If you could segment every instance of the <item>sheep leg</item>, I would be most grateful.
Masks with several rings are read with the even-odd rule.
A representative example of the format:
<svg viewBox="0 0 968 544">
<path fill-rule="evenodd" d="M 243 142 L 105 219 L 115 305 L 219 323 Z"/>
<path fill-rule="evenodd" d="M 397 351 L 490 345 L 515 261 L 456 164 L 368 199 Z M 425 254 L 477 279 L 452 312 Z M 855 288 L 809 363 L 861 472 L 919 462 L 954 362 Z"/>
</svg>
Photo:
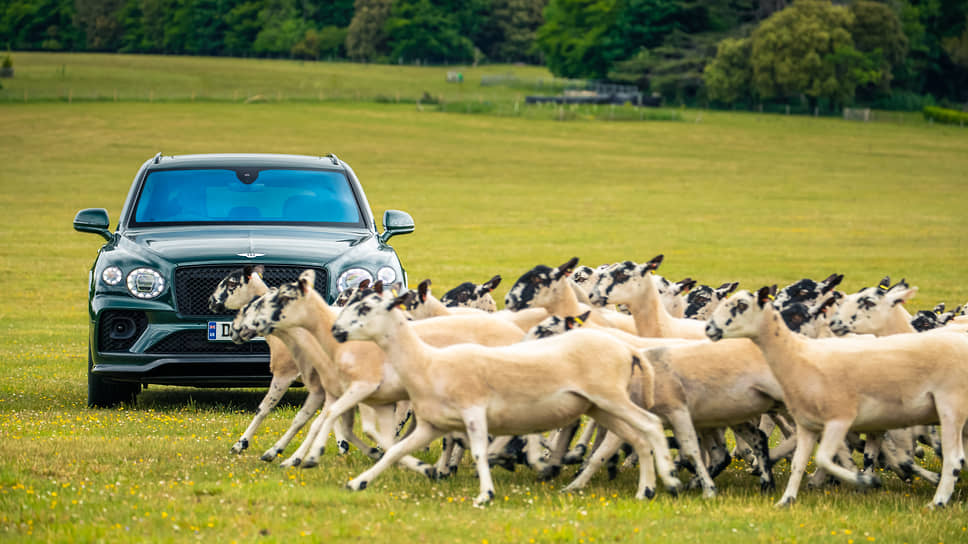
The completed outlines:
<svg viewBox="0 0 968 544">
<path fill-rule="evenodd" d="M 623 443 L 622 438 L 612 432 L 606 434 L 601 445 L 589 456 L 586 464 L 572 482 L 563 488 L 561 492 L 568 492 L 582 489 L 589 482 L 591 478 L 619 449 Z M 650 500 L 654 495 L 654 487 L 655 477 L 653 472 L 651 479 L 652 484 L 651 493 L 646 495 Z"/>
<path fill-rule="evenodd" d="M 708 429 L 703 432 L 703 439 L 702 441 L 705 445 L 705 449 L 709 458 L 709 467 L 708 471 L 711 478 L 715 478 L 729 466 L 732 460 L 725 446 L 724 431 L 723 427 L 714 429 Z"/>
<path fill-rule="evenodd" d="M 395 435 L 402 438 L 402 434 L 407 421 L 412 417 L 412 410 L 410 401 L 400 401 L 395 405 L 396 427 Z"/>
<path fill-rule="evenodd" d="M 320 389 L 309 393 L 303 405 L 294 418 L 290 426 L 284 434 L 262 457 L 263 460 L 271 461 L 277 456 L 281 454 L 303 426 L 313 417 L 318 409 L 324 404 L 328 397 L 325 391 Z M 266 457 L 272 455 L 267 459 Z"/>
<path fill-rule="evenodd" d="M 941 476 L 936 492 L 931 502 L 931 507 L 944 507 L 949 502 L 955 486 L 961 471 L 966 468 L 965 449 L 966 418 L 964 414 L 956 414 L 951 412 L 950 406 L 962 404 L 964 399 L 954 399 L 946 404 L 945 399 L 936 398 L 941 428 L 941 437 L 943 457 Z M 963 395 L 963 391 L 958 393 Z"/>
<path fill-rule="evenodd" d="M 791 505 L 795 501 L 799 487 L 809 459 L 817 440 L 817 433 L 806 429 L 802 424 L 798 424 L 796 433 L 797 439 L 796 447 L 791 464 L 791 471 L 786 488 L 780 499 L 776 504 L 777 508 Z"/>
<path fill-rule="evenodd" d="M 451 474 L 449 468 L 449 462 L 455 446 L 455 442 L 449 434 L 442 437 L 442 444 L 441 453 L 434 468 L 435 470 L 437 479 L 443 479 L 449 477 Z"/>
<path fill-rule="evenodd" d="M 474 500 L 473 505 L 479 507 L 490 502 L 495 496 L 493 482 L 491 476 L 487 453 L 488 445 L 487 416 L 485 406 L 479 405 L 461 410 L 461 415 L 469 441 L 470 448 L 476 467 L 480 488 L 480 493 Z"/>
<path fill-rule="evenodd" d="M 936 485 L 940 482 L 940 475 L 921 466 L 914 460 L 916 426 L 907 428 L 892 430 L 885 433 L 885 453 L 889 464 L 896 473 L 906 475 L 905 479 L 911 479 L 912 475 L 917 476 Z"/>
<path fill-rule="evenodd" d="M 551 466 L 544 456 L 544 447 L 542 443 L 542 434 L 529 434 L 524 437 L 525 441 L 525 448 L 526 460 L 529 466 L 540 473 L 547 471 Z M 560 471 L 561 464 L 559 460 L 556 470 L 554 472 L 556 476 Z"/>
<path fill-rule="evenodd" d="M 376 417 L 375 421 L 378 429 L 377 441 L 379 446 L 385 451 L 392 447 L 396 441 L 396 424 L 397 420 L 394 405 L 387 405 L 373 406 L 374 413 Z M 405 468 L 428 476 L 432 478 L 436 478 L 436 471 L 434 467 L 412 456 L 406 455 L 399 460 L 399 464 Z"/>
<path fill-rule="evenodd" d="M 761 429 L 751 423 L 741 423 L 743 424 L 733 425 L 732 428 L 734 435 L 737 439 L 741 438 L 752 448 L 753 456 L 760 479 L 761 492 L 764 493 L 775 489 L 775 481 L 772 472 L 772 464 L 770 460 L 768 438 Z"/>
<path fill-rule="evenodd" d="M 298 371 L 286 374 L 274 374 L 271 381 L 269 388 L 265 396 L 259 405 L 257 412 L 248 426 L 240 438 L 231 448 L 232 453 L 239 454 L 247 448 L 253 439 L 255 432 L 268 415 L 281 400 L 292 383 L 299 376 Z"/>
<path fill-rule="evenodd" d="M 369 396 L 379 387 L 379 383 L 365 383 L 355 382 L 344 393 L 331 404 L 327 403 L 312 425 L 303 442 L 294 454 L 282 463 L 282 467 L 299 466 L 312 455 L 317 465 L 319 456 L 328 439 L 328 435 L 334 424 L 332 420 L 345 412 L 350 410 Z M 355 445 L 374 459 L 379 456 L 379 451 L 375 448 L 365 445 L 359 445 L 354 441 Z M 361 419 L 364 414 L 361 410 Z M 334 417 L 330 417 L 331 413 Z"/>
<path fill-rule="evenodd" d="M 552 479 L 560 473 L 564 458 L 580 423 L 580 418 L 571 424 L 560 429 L 556 435 L 553 446 L 549 454 L 547 462 L 544 462 L 542 468 L 535 467 L 539 472 L 539 481 L 547 481 Z"/>
<path fill-rule="evenodd" d="M 444 431 L 432 425 L 417 418 L 417 423 L 413 432 L 387 450 L 383 457 L 367 470 L 346 484 L 346 488 L 357 491 L 362 490 L 380 474 L 395 463 L 401 458 L 429 444 L 437 438 L 443 435 Z"/>
<path fill-rule="evenodd" d="M 635 496 L 638 500 L 655 496 L 655 471 L 652 466 L 654 462 L 659 475 L 670 494 L 677 497 L 681 484 L 675 473 L 675 468 L 669 452 L 664 431 L 657 417 L 629 402 L 635 409 L 625 413 L 619 412 L 606 412 L 596 405 L 588 414 L 615 434 L 623 441 L 631 444 L 640 457 L 639 485 Z"/>
<path fill-rule="evenodd" d="M 796 447 L 797 439 L 795 432 L 794 435 L 786 438 L 778 444 L 775 448 L 771 448 L 769 453 L 771 464 L 776 464 L 779 460 L 787 458 L 793 453 Z"/>
<path fill-rule="evenodd" d="M 670 454 L 664 429 L 658 417 L 635 404 L 626 397 L 602 397 L 591 399 L 594 404 L 594 410 L 588 414 L 609 429 L 608 423 L 618 421 L 627 425 L 638 431 L 629 436 L 623 436 L 626 442 L 631 443 L 641 459 L 640 466 L 651 464 L 653 457 L 660 478 L 671 494 L 677 494 L 681 486 Z M 602 421 L 596 414 L 605 415 L 609 421 Z M 626 429 L 620 428 L 615 431 L 621 436 Z"/>
<path fill-rule="evenodd" d="M 846 435 L 850 428 L 853 419 L 830 420 L 825 423 L 815 458 L 817 466 L 842 481 L 861 487 L 880 487 L 880 479 L 875 475 L 861 472 L 857 470 L 846 468 L 834 462 L 834 458 L 837 454 L 839 449 L 843 447 Z"/>
<path fill-rule="evenodd" d="M 448 467 L 448 473 L 453 475 L 457 473 L 460 462 L 463 458 L 467 443 L 467 437 L 462 433 L 452 433 L 451 436 L 453 443 L 453 451 L 449 458 Z"/>
<path fill-rule="evenodd" d="M 679 446 L 679 453 L 692 461 L 696 469 L 696 474 L 702 488 L 704 498 L 711 498 L 716 496 L 717 490 L 712 478 L 706 469 L 699 446 L 699 440 L 691 416 L 688 411 L 683 409 L 666 414 L 666 418 L 672 428 Z"/>
<path fill-rule="evenodd" d="M 593 420 L 588 420 L 585 425 L 576 445 L 565 455 L 562 461 L 565 465 L 579 464 L 583 462 L 585 456 L 589 450 L 588 446 L 596 429 L 597 426 Z"/>
</svg>

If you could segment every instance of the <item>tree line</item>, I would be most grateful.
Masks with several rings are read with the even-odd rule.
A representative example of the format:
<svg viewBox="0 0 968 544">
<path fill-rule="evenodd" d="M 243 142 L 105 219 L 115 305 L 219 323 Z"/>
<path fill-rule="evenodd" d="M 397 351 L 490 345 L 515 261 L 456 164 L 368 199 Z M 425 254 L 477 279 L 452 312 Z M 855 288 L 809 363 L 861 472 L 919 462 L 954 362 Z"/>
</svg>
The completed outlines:
<svg viewBox="0 0 968 544">
<path fill-rule="evenodd" d="M 927 103 L 968 102 L 968 0 L 460 0 L 0 0 L 0 46 L 18 50 L 82 51 L 349 60 L 364 62 L 456 64 L 488 62 L 545 64 L 556 76 L 630 83 L 677 103 L 747 107 L 784 104 L 808 107 L 865 104 L 898 109 L 918 109 Z"/>
</svg>

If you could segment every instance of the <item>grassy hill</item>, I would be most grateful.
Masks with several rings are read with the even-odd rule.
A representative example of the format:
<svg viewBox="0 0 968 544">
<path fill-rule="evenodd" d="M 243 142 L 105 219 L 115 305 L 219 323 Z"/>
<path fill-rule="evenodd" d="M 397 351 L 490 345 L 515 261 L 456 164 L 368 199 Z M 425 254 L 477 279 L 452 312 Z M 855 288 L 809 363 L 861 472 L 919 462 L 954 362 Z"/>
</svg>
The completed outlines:
<svg viewBox="0 0 968 544">
<path fill-rule="evenodd" d="M 133 99 L 120 102 L 0 103 L 0 294 L 0 358 L 0 537 L 16 541 L 183 540 L 253 541 L 328 540 L 498 542 L 711 541 L 883 542 L 964 540 L 967 483 L 959 481 L 951 508 L 933 513 L 921 509 L 935 490 L 922 480 L 908 484 L 884 473 L 885 488 L 862 495 L 842 486 L 801 492 L 798 505 L 786 512 L 770 508 L 778 493 L 760 497 L 757 482 L 736 464 L 718 481 L 721 497 L 704 502 L 697 492 L 643 503 L 631 500 L 637 477 L 627 470 L 613 483 L 598 476 L 584 494 L 559 495 L 562 481 L 539 485 L 528 471 L 494 472 L 499 499 L 484 512 L 468 506 L 478 487 L 469 461 L 454 480 L 433 483 L 394 469 L 363 493 L 345 493 L 338 487 L 370 464 L 356 451 L 340 459 L 328 453 L 316 471 L 281 470 L 256 458 L 288 425 L 302 396 L 268 420 L 249 452 L 237 458 L 227 451 L 248 423 L 261 392 L 151 387 L 132 409 L 85 409 L 86 277 L 101 238 L 73 232 L 70 221 L 80 207 L 106 207 L 114 221 L 139 164 L 159 151 L 169 154 L 235 151 L 337 154 L 355 167 L 376 214 L 390 207 L 406 210 L 416 219 L 416 233 L 393 239 L 414 284 L 429 276 L 440 293 L 462 281 L 504 276 L 499 295 L 534 264 L 557 265 L 576 255 L 587 265 L 666 254 L 660 273 L 674 280 L 689 276 L 709 285 L 738 280 L 744 289 L 843 272 L 845 290 L 854 291 L 889 274 L 921 288 L 910 310 L 967 301 L 968 223 L 963 197 L 968 181 L 968 131 L 924 123 L 855 123 L 836 119 L 683 111 L 683 122 L 564 122 L 418 111 L 414 104 L 297 101 L 282 103 L 201 102 L 147 103 Z M 449 89 L 438 69 L 162 58 L 169 62 L 204 66 L 191 78 L 230 94 L 232 74 L 269 85 L 273 69 L 294 89 L 300 71 L 345 70 L 341 81 L 374 82 L 374 74 L 400 69 L 399 81 L 373 84 L 372 93 L 386 93 L 397 84 L 421 93 L 432 80 Z M 93 63 L 88 69 L 66 61 L 66 72 L 103 88 L 99 74 L 124 72 L 129 92 L 140 79 L 157 88 L 192 89 L 174 73 L 139 67 L 140 57 L 76 55 Z M 17 78 L 3 81 L 7 93 L 32 71 L 28 54 L 16 54 Z M 36 89 L 52 87 L 59 61 L 37 69 Z M 782 462 L 776 473 L 782 487 L 789 467 Z M 114 60 L 133 63 L 124 71 L 110 65 Z"/>
</svg>

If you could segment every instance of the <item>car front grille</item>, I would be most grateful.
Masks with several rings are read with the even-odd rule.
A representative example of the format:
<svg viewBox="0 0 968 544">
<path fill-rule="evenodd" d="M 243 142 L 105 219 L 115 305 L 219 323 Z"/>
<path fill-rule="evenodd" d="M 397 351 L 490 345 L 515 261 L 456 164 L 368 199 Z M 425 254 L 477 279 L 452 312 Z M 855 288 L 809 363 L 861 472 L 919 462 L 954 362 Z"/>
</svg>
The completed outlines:
<svg viewBox="0 0 968 544">
<path fill-rule="evenodd" d="M 237 344 L 230 342 L 213 342 L 208 340 L 207 330 L 184 330 L 170 334 L 146 350 L 146 353 L 155 354 L 269 354 L 268 343 L 262 341 L 252 341 L 241 344 Z"/>
<path fill-rule="evenodd" d="M 212 317 L 234 315 L 235 311 L 228 311 L 224 314 L 213 314 L 208 307 L 208 300 L 221 280 L 233 271 L 251 263 L 242 263 L 234 265 L 178 267 L 175 271 L 174 291 L 177 311 L 181 316 L 194 317 Z M 316 272 L 315 289 L 326 299 L 327 272 L 325 268 L 292 266 L 264 265 L 263 281 L 270 287 L 275 287 L 284 283 L 296 281 L 301 273 L 310 268 Z"/>
</svg>

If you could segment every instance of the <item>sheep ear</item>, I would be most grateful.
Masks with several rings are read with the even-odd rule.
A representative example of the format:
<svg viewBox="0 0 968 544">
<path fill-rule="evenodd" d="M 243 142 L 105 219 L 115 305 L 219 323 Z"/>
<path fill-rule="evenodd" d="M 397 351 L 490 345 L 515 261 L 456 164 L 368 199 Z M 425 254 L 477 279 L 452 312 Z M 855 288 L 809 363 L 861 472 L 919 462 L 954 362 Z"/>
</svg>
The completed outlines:
<svg viewBox="0 0 968 544">
<path fill-rule="evenodd" d="M 821 293 L 825 294 L 840 284 L 843 279 L 843 274 L 833 274 L 820 283 L 822 283 Z"/>
<path fill-rule="evenodd" d="M 406 292 L 400 295 L 393 298 L 390 303 L 387 304 L 386 309 L 389 311 L 395 308 L 403 308 L 407 307 L 410 303 L 414 295 L 414 291 L 407 290 Z"/>
<path fill-rule="evenodd" d="M 686 294 L 696 285 L 697 281 L 690 278 L 686 278 L 677 282 L 680 287 L 679 294 Z"/>
<path fill-rule="evenodd" d="M 762 308 L 763 307 L 774 299 L 774 294 L 772 293 L 776 291 L 771 292 L 771 288 L 764 286 L 758 290 L 757 295 L 757 301 L 758 305 Z"/>
<path fill-rule="evenodd" d="M 936 314 L 940 314 L 944 312 L 946 305 L 943 301 L 934 307 L 933 310 Z"/>
<path fill-rule="evenodd" d="M 720 297 L 724 298 L 734 291 L 738 286 L 740 282 L 732 282 L 728 283 L 723 284 L 715 290 L 719 295 Z"/>
<path fill-rule="evenodd" d="M 370 285 L 370 280 L 368 279 L 364 279 L 364 280 L 360 282 L 357 286 L 358 289 L 365 289 L 369 287 Z"/>
<path fill-rule="evenodd" d="M 655 257 L 646 263 L 645 270 L 647 272 L 656 270 L 662 262 L 664 258 L 664 254 L 660 254 Z"/>
<path fill-rule="evenodd" d="M 502 279 L 500 275 L 495 275 L 495 276 L 480 286 L 479 294 L 483 294 L 492 291 L 499 285 Z"/>
<path fill-rule="evenodd" d="M 888 291 L 890 284 L 890 276 L 886 276 L 879 282 L 878 286 L 878 292 L 882 293 Z"/>
<path fill-rule="evenodd" d="M 260 264 L 261 265 L 247 265 L 243 267 L 243 276 L 248 280 L 254 273 L 260 277 L 264 275 L 264 266 Z"/>
<path fill-rule="evenodd" d="M 299 285 L 303 295 L 307 295 L 313 288 L 315 283 L 315 271 L 311 269 L 305 271 L 300 275 L 298 279 Z"/>
<path fill-rule="evenodd" d="M 836 292 L 824 300 L 816 309 L 813 313 L 813 317 L 815 318 L 821 314 L 825 314 L 830 307 L 840 298 Z"/>
<path fill-rule="evenodd" d="M 557 279 L 561 277 L 569 275 L 572 271 L 577 265 L 579 261 L 578 257 L 573 257 L 568 261 L 559 266 L 552 274 L 553 278 Z"/>
<path fill-rule="evenodd" d="M 372 290 L 377 294 L 383 295 L 382 294 L 384 290 L 384 285 L 382 280 L 377 280 L 376 282 L 372 284 Z"/>
<path fill-rule="evenodd" d="M 431 279 L 426 279 L 418 285 L 418 297 L 421 302 L 426 302 L 427 298 L 429 294 L 429 288 L 431 283 Z"/>
<path fill-rule="evenodd" d="M 565 319 L 566 330 L 569 330 L 583 326 L 590 316 L 591 310 L 589 310 L 576 317 L 568 316 Z"/>
</svg>

